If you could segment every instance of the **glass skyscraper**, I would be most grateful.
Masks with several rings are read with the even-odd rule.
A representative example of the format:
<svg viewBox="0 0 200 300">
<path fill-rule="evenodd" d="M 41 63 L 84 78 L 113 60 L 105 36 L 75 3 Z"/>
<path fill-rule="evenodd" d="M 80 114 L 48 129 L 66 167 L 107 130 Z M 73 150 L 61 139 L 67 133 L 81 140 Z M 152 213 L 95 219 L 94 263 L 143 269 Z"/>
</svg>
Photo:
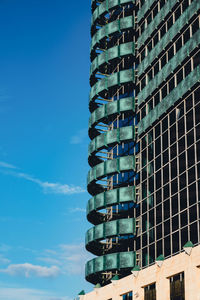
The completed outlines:
<svg viewBox="0 0 200 300">
<path fill-rule="evenodd" d="M 146 268 L 154 264 L 156 260 L 163 260 L 177 255 L 182 252 L 185 245 L 194 247 L 200 245 L 200 43 L 200 1 L 196 0 L 148 0 L 144 1 L 112 0 L 92 0 L 91 36 L 92 36 L 90 53 L 91 59 L 90 81 L 91 87 L 89 102 L 90 115 L 89 126 L 89 136 L 91 140 L 88 152 L 88 160 L 91 168 L 88 174 L 87 184 L 88 190 L 92 197 L 87 204 L 87 219 L 93 224 L 86 234 L 86 249 L 97 257 L 86 263 L 86 279 L 93 284 L 107 285 L 113 280 L 129 276 L 133 270 Z M 155 294 L 152 286 L 146 287 L 147 294 Z M 184 278 L 184 274 L 180 274 L 177 280 Z M 174 286 L 173 276 L 169 286 Z"/>
</svg>

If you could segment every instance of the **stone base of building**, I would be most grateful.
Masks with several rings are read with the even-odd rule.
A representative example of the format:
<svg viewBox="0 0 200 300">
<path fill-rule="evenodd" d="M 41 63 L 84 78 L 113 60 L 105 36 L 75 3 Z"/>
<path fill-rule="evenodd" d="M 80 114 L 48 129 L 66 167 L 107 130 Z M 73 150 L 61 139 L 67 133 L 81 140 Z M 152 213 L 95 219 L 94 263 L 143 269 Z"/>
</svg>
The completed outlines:
<svg viewBox="0 0 200 300">
<path fill-rule="evenodd" d="M 153 265 L 139 271 L 122 279 L 113 281 L 113 282 L 103 287 L 96 288 L 91 292 L 87 294 L 79 296 L 80 300 L 121 300 L 125 299 L 142 300 L 148 299 L 167 300 L 173 299 L 196 300 L 200 300 L 200 244 L 190 249 L 186 249 L 181 253 L 167 259 L 158 261 Z M 154 292 L 152 289 L 152 297 L 145 296 L 145 293 L 151 293 L 151 286 L 155 287 Z M 183 297 L 178 295 L 180 288 L 184 293 Z M 181 274 L 181 282 L 176 281 L 179 276 Z M 173 296 L 173 293 L 178 294 Z"/>
</svg>

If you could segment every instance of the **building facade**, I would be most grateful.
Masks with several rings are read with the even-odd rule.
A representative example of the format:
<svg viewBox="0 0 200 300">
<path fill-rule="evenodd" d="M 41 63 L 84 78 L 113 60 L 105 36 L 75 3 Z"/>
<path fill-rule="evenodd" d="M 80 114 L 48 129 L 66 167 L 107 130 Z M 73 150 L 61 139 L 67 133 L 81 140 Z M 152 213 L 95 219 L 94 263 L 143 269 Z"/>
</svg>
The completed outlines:
<svg viewBox="0 0 200 300">
<path fill-rule="evenodd" d="M 94 225 L 86 234 L 86 249 L 97 256 L 86 263 L 86 280 L 101 287 L 97 292 L 108 291 L 117 278 L 117 286 L 131 278 L 131 272 L 139 272 L 147 275 L 152 271 L 155 275 L 151 282 L 145 277 L 135 285 L 143 289 L 143 295 L 137 299 L 162 299 L 155 296 L 163 277 L 156 278 L 156 266 L 162 263 L 167 269 L 162 273 L 169 279 L 170 287 L 178 285 L 181 291 L 178 299 L 171 294 L 167 299 L 175 300 L 186 299 L 200 299 L 185 297 L 184 281 L 186 277 L 182 268 L 173 275 L 169 270 L 178 261 L 182 266 L 184 259 L 184 249 L 189 248 L 200 258 L 200 179 L 200 1 L 196 0 L 143 0 L 139 1 L 117 0 L 92 0 L 91 40 L 91 64 L 90 79 L 91 89 L 89 103 L 90 114 L 89 127 L 89 136 L 91 140 L 89 147 L 88 160 L 91 168 L 88 174 L 88 191 L 92 196 L 87 205 L 87 219 Z M 120 298 L 103 296 L 97 299 L 133 299 L 134 285 L 129 295 Z M 198 274 L 200 262 L 195 260 L 195 270 L 193 274 Z"/>
</svg>

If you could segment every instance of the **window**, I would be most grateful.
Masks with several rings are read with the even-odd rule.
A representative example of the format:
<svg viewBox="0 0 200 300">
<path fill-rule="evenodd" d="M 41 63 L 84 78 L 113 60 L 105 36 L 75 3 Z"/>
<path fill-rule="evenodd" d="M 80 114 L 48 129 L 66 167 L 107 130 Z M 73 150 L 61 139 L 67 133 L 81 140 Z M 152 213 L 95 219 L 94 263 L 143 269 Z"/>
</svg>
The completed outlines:
<svg viewBox="0 0 200 300">
<path fill-rule="evenodd" d="M 200 52 L 198 52 L 193 58 L 194 69 L 195 68 L 200 64 Z"/>
<path fill-rule="evenodd" d="M 171 16 L 167 22 L 167 26 L 168 30 L 170 29 L 173 24 L 173 16 Z"/>
<path fill-rule="evenodd" d="M 148 81 L 152 80 L 153 76 L 152 69 L 148 72 L 147 77 L 148 75 Z"/>
<path fill-rule="evenodd" d="M 166 29 L 166 22 L 161 29 L 160 34 L 161 34 L 161 38 L 164 36 L 167 30 Z"/>
<path fill-rule="evenodd" d="M 154 19 L 157 14 L 158 12 L 158 5 L 156 5 L 153 11 L 153 17 Z"/>
<path fill-rule="evenodd" d="M 174 55 L 174 46 L 173 46 L 169 49 L 168 54 L 168 60 L 170 60 Z"/>
<path fill-rule="evenodd" d="M 188 7 L 189 5 L 189 0 L 184 0 L 182 4 L 183 13 Z"/>
<path fill-rule="evenodd" d="M 152 45 L 152 40 L 151 40 L 148 45 L 147 47 L 149 52 L 151 51 L 153 46 Z"/>
<path fill-rule="evenodd" d="M 145 48 L 141 53 L 141 59 L 142 61 L 145 57 Z"/>
<path fill-rule="evenodd" d="M 177 74 L 177 84 L 179 84 L 183 79 L 183 69 L 181 69 Z"/>
<path fill-rule="evenodd" d="M 154 283 L 145 287 L 144 288 L 144 300 L 156 300 L 156 284 Z"/>
<path fill-rule="evenodd" d="M 153 108 L 153 99 L 151 99 L 148 103 L 148 112 L 150 112 Z"/>
<path fill-rule="evenodd" d="M 166 53 L 161 59 L 161 68 L 163 68 L 166 63 Z"/>
<path fill-rule="evenodd" d="M 181 13 L 181 7 L 179 6 L 175 13 L 175 21 L 180 17 Z"/>
<path fill-rule="evenodd" d="M 152 20 L 152 14 L 150 13 L 147 18 L 147 22 L 149 25 Z"/>
<path fill-rule="evenodd" d="M 177 41 L 175 44 L 176 46 L 176 52 L 180 51 L 179 50 L 182 46 L 182 35 Z"/>
<path fill-rule="evenodd" d="M 165 0 L 160 0 L 160 10 L 165 4 Z"/>
<path fill-rule="evenodd" d="M 190 38 L 190 28 L 188 28 L 183 35 L 184 43 L 185 45 L 186 43 Z"/>
<path fill-rule="evenodd" d="M 159 71 L 159 62 L 155 64 L 154 69 L 154 77 Z"/>
<path fill-rule="evenodd" d="M 142 112 L 141 110 L 142 116 L 143 119 L 146 115 L 146 107 L 147 106 L 143 107 Z"/>
<path fill-rule="evenodd" d="M 154 47 L 158 42 L 159 38 L 158 37 L 158 32 L 153 39 L 154 43 Z"/>
<path fill-rule="evenodd" d="M 155 106 L 159 104 L 158 103 L 160 102 L 160 93 L 159 92 L 154 96 L 154 100 Z"/>
<path fill-rule="evenodd" d="M 170 300 L 185 300 L 185 296 L 184 281 L 184 273 L 180 273 L 180 274 L 175 275 L 169 278 L 170 282 Z"/>
<path fill-rule="evenodd" d="M 199 19 L 197 19 L 192 25 L 192 35 L 196 34 L 195 33 L 199 28 Z"/>
<path fill-rule="evenodd" d="M 185 66 L 184 68 L 185 72 L 185 78 L 191 71 L 191 59 Z"/>
<path fill-rule="evenodd" d="M 123 295 L 122 296 L 122 300 L 132 300 L 133 299 L 132 294 L 132 292 L 128 292 L 130 293 L 127 293 Z"/>
<path fill-rule="evenodd" d="M 161 92 L 162 96 L 162 100 L 163 99 L 167 96 L 167 85 L 166 85 L 162 88 Z"/>
</svg>

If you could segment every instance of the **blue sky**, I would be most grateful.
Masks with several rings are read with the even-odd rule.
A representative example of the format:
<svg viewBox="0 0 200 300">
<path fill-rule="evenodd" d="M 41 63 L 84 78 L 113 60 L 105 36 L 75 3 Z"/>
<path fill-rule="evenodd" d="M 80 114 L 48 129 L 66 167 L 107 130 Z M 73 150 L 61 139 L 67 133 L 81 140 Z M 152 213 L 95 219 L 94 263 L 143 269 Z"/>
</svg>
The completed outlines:
<svg viewBox="0 0 200 300">
<path fill-rule="evenodd" d="M 1 0 L 0 5 L 0 130 L 0 300 L 69 300 L 74 298 L 80 290 L 84 289 L 88 291 L 92 288 L 84 279 L 84 264 L 89 256 L 84 249 L 84 235 L 89 225 L 86 220 L 85 209 L 89 196 L 86 191 L 86 177 L 88 169 L 87 158 L 88 139 L 87 134 L 88 119 L 89 69 L 90 23 L 90 0 L 83 1 L 49 0 Z"/>
</svg>

